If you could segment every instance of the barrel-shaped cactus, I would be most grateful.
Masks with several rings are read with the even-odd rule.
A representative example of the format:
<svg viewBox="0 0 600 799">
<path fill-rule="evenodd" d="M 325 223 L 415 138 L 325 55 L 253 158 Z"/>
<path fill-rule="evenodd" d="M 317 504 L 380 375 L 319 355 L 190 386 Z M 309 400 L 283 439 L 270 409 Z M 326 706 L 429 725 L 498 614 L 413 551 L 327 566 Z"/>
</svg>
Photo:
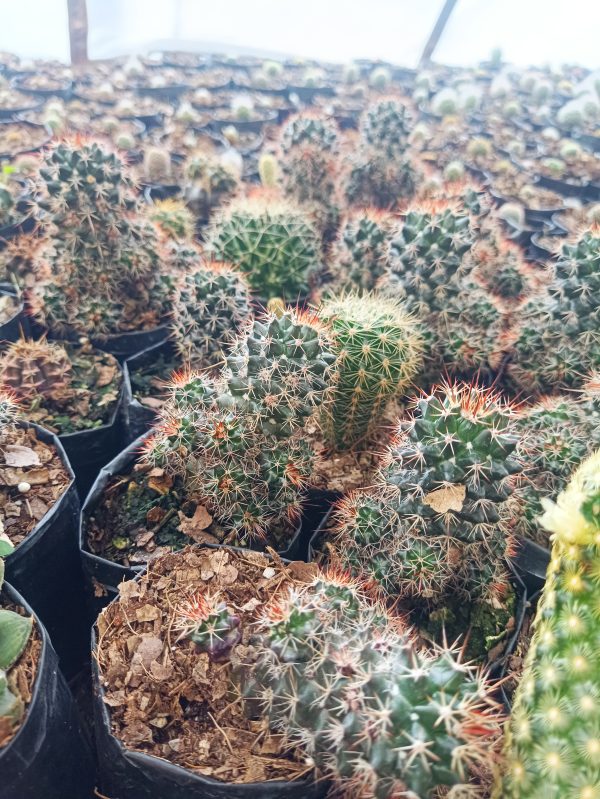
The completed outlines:
<svg viewBox="0 0 600 799">
<path fill-rule="evenodd" d="M 175 199 L 169 198 L 164 200 L 156 202 L 152 207 L 149 213 L 150 218 L 168 238 L 176 240 L 191 240 L 195 231 L 195 224 L 193 215 L 183 201 Z"/>
<path fill-rule="evenodd" d="M 598 666 L 600 655 L 600 637 L 598 633 L 598 576 L 600 569 L 600 452 L 596 452 L 577 469 L 567 487 L 553 504 L 549 499 L 542 500 L 545 510 L 540 522 L 552 535 L 552 555 L 547 577 L 538 608 L 533 636 L 507 728 L 503 775 L 494 795 L 498 799 L 563 799 L 568 796 L 593 799 L 600 789 L 598 762 L 600 750 L 600 673 Z"/>
<path fill-rule="evenodd" d="M 353 212 L 344 220 L 333 247 L 331 268 L 330 269 L 336 289 L 350 289 L 355 288 L 372 290 L 384 271 L 387 263 L 390 237 L 396 221 L 392 215 L 377 209 L 365 209 L 367 210 Z"/>
<path fill-rule="evenodd" d="M 22 339 L 9 345 L 0 356 L 0 383 L 13 390 L 16 396 L 29 402 L 38 397 L 49 399 L 58 399 L 69 392 L 72 379 L 72 365 L 68 354 L 64 347 L 59 344 L 45 340 L 38 341 Z"/>
<path fill-rule="evenodd" d="M 361 295 L 351 293 L 325 301 L 318 314 L 330 324 L 335 338 L 334 343 L 336 354 L 336 379 L 331 400 L 325 407 L 325 435 L 336 449 L 346 449 L 357 444 L 369 434 L 380 418 L 389 400 L 407 389 L 421 362 L 421 337 L 417 323 L 398 301 L 374 294 Z"/>
<path fill-rule="evenodd" d="M 395 157 L 403 154 L 408 145 L 408 141 L 412 126 L 412 119 L 409 110 L 402 102 L 395 98 L 390 97 L 381 99 L 367 108 L 360 122 L 360 132 L 363 139 L 379 153 L 383 153 L 389 157 Z"/>
</svg>

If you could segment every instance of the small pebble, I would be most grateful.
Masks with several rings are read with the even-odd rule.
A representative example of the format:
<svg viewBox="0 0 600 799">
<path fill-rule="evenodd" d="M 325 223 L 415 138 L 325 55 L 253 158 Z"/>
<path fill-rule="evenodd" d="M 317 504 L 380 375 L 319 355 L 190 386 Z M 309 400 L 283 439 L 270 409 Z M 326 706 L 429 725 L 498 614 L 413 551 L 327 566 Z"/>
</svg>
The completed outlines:
<svg viewBox="0 0 600 799">
<path fill-rule="evenodd" d="M 265 579 L 269 579 L 273 577 L 276 573 L 275 569 L 272 567 L 267 567 L 263 572 L 263 576 Z"/>
<path fill-rule="evenodd" d="M 17 488 L 20 493 L 26 493 L 30 491 L 31 487 L 31 486 L 28 482 L 24 481 L 18 484 Z"/>
</svg>

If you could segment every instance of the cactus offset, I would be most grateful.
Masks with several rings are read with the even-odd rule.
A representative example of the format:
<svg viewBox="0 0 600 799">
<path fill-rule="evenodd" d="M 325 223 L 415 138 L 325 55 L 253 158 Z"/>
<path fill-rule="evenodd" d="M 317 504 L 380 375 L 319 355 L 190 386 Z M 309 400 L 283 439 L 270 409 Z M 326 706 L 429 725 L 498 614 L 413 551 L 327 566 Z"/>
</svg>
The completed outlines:
<svg viewBox="0 0 600 799">
<path fill-rule="evenodd" d="M 398 301 L 374 294 L 360 295 L 352 293 L 325 301 L 318 314 L 330 324 L 335 337 L 336 367 L 336 380 L 331 399 L 325 409 L 325 434 L 330 443 L 337 449 L 349 448 L 368 436 L 380 418 L 388 401 L 406 389 L 421 364 L 421 338 L 417 324 Z"/>
<path fill-rule="evenodd" d="M 319 264 L 320 239 L 307 214 L 299 208 L 287 203 L 273 203 L 261 197 L 234 203 L 227 207 L 214 222 L 209 237 L 209 251 L 215 259 L 232 263 L 246 275 L 250 285 L 261 298 L 268 299 L 279 296 L 292 301 L 307 290 L 309 277 Z"/>
<path fill-rule="evenodd" d="M 219 601 L 217 597 L 206 597 L 200 594 L 196 594 L 178 608 L 178 621 L 183 635 L 194 643 L 198 652 L 204 652 L 208 654 L 210 659 L 217 662 L 227 660 L 233 647 L 240 641 L 241 636 L 239 616 L 229 610 L 225 602 Z"/>
<path fill-rule="evenodd" d="M 356 586 L 325 575 L 309 585 L 275 596 L 258 630 L 260 645 L 254 660 L 245 663 L 241 675 L 244 695 L 260 706 L 271 728 L 283 734 L 290 743 L 304 748 L 324 777 L 332 779 L 337 789 L 358 799 L 401 797 L 428 799 L 442 787 L 460 786 L 462 797 L 476 796 L 476 788 L 468 785 L 470 768 L 490 756 L 487 741 L 497 733 L 498 716 L 488 689 L 478 671 L 460 662 L 454 653 L 446 648 L 431 655 L 416 651 L 409 631 L 398 630 L 380 607 L 367 600 Z"/>
<path fill-rule="evenodd" d="M 70 392 L 72 377 L 72 366 L 67 351 L 59 344 L 45 340 L 37 341 L 22 339 L 9 345 L 0 356 L 0 383 L 14 391 L 16 397 L 29 403 L 39 397 L 49 400 L 59 400 Z"/>
<path fill-rule="evenodd" d="M 233 346 L 221 378 L 214 380 L 193 375 L 182 377 L 174 384 L 171 397 L 162 412 L 162 422 L 147 447 L 147 459 L 182 477 L 186 484 L 202 496 L 210 510 L 230 533 L 230 540 L 243 543 L 253 536 L 278 533 L 275 527 L 296 516 L 301 505 L 302 491 L 312 472 L 313 453 L 299 434 L 302 423 L 324 402 L 328 389 L 328 376 L 334 357 L 330 349 L 328 333 L 316 319 L 287 311 L 279 318 L 272 315 L 253 322 Z"/>
<path fill-rule="evenodd" d="M 250 315 L 250 298 L 247 284 L 242 274 L 227 264 L 216 262 L 205 262 L 197 252 L 195 265 L 182 276 L 174 303 L 172 326 L 176 348 L 187 364 L 199 368 L 219 359 L 225 345 L 233 341 L 241 325 Z"/>
<path fill-rule="evenodd" d="M 599 792 L 598 756 L 600 749 L 600 672 L 597 665 L 600 657 L 600 638 L 598 634 L 598 576 L 600 569 L 600 453 L 596 452 L 580 466 L 554 504 L 547 499 L 542 500 L 545 510 L 540 522 L 552 535 L 552 557 L 536 618 L 533 636 L 507 730 L 504 758 L 504 775 L 494 794 L 499 799 L 564 799 L 570 797 L 593 799 Z"/>
<path fill-rule="evenodd" d="M 349 215 L 342 226 L 333 248 L 331 270 L 336 288 L 359 288 L 371 291 L 384 271 L 387 261 L 390 237 L 395 223 L 393 216 L 377 209 L 368 209 L 364 211 L 357 211 Z"/>
</svg>

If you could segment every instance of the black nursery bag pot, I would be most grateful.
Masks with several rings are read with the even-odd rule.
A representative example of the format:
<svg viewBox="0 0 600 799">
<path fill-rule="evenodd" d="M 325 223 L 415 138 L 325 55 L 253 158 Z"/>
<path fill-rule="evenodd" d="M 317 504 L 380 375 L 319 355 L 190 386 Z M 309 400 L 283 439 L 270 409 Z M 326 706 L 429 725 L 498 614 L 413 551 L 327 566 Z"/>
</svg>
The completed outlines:
<svg viewBox="0 0 600 799">
<path fill-rule="evenodd" d="M 73 698 L 58 665 L 58 658 L 50 642 L 48 634 L 30 606 L 9 584 L 5 582 L 2 594 L 11 602 L 24 608 L 28 614 L 33 616 L 42 644 L 32 696 L 19 730 L 6 746 L 0 749 L 0 799 L 90 799 L 95 783 L 93 758 L 82 735 Z"/>
</svg>

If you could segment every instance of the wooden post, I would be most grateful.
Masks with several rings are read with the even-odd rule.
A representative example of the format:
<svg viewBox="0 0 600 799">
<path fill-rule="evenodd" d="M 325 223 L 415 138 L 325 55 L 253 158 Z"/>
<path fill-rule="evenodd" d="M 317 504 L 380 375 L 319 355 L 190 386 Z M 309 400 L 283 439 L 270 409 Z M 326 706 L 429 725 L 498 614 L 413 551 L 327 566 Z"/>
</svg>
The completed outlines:
<svg viewBox="0 0 600 799">
<path fill-rule="evenodd" d="M 430 62 L 434 51 L 440 39 L 449 18 L 456 4 L 457 0 L 446 0 L 426 44 L 419 62 L 419 69 L 425 66 Z"/>
<path fill-rule="evenodd" d="M 67 0 L 68 8 L 70 48 L 71 61 L 72 65 L 80 65 L 88 62 L 87 44 L 88 30 L 86 0 Z"/>
</svg>

